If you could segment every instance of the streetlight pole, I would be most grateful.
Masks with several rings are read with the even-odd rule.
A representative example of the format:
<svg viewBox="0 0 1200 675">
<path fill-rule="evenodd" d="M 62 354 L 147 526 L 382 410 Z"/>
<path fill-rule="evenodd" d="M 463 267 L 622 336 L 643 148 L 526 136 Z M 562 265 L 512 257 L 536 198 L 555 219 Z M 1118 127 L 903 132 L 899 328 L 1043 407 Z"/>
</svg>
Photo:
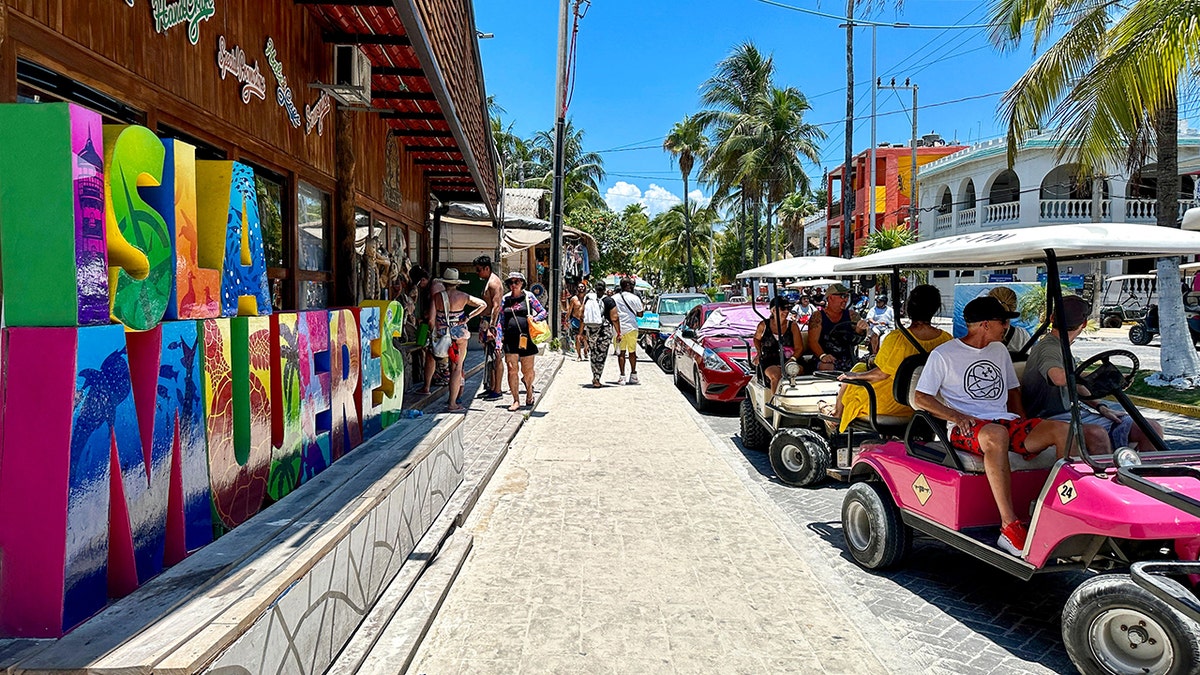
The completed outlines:
<svg viewBox="0 0 1200 675">
<path fill-rule="evenodd" d="M 869 185 L 868 191 L 869 207 L 869 223 L 868 236 L 873 235 L 876 230 L 877 207 L 876 192 L 876 149 L 877 145 L 876 132 L 877 106 L 877 87 L 873 85 L 877 82 L 877 25 L 871 24 L 872 42 L 872 69 L 871 80 L 873 84 L 871 88 L 871 101 L 870 166 L 868 175 Z"/>
<path fill-rule="evenodd" d="M 877 88 L 893 90 L 911 90 L 913 98 L 912 111 L 912 138 L 910 143 L 911 151 L 910 182 L 909 229 L 916 234 L 918 209 L 917 190 L 917 155 L 918 121 L 917 115 L 918 105 L 918 86 L 911 83 L 910 79 L 906 79 L 903 85 L 896 85 L 894 77 L 889 85 L 876 84 Z"/>
</svg>

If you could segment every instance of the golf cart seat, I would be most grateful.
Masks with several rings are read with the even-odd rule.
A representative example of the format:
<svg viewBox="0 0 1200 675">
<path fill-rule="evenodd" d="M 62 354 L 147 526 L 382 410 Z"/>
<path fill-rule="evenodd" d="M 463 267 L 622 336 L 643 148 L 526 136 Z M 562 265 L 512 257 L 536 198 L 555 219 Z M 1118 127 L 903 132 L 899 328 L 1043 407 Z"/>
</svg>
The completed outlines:
<svg viewBox="0 0 1200 675">
<path fill-rule="evenodd" d="M 781 379 L 777 391 L 771 400 L 775 406 L 789 413 L 798 414 L 819 414 L 818 401 L 834 401 L 838 392 L 838 383 L 812 376 L 797 376 L 793 382 L 786 378 Z"/>
<path fill-rule="evenodd" d="M 982 456 L 957 450 L 949 452 L 950 446 L 945 422 L 935 418 L 927 412 L 918 410 L 908 426 L 905 437 L 906 448 L 910 455 L 938 463 L 968 473 L 985 473 Z M 894 386 L 894 394 L 897 401 L 910 407 L 915 396 L 916 385 L 927 359 L 928 354 L 918 354 L 906 358 L 897 370 Z M 1009 460 L 1012 471 L 1044 470 L 1054 465 L 1057 460 L 1056 450 L 1052 445 L 1028 461 L 1018 453 L 1009 452 Z M 1013 365 L 1018 369 L 1018 376 L 1026 364 L 1023 359 Z"/>
</svg>

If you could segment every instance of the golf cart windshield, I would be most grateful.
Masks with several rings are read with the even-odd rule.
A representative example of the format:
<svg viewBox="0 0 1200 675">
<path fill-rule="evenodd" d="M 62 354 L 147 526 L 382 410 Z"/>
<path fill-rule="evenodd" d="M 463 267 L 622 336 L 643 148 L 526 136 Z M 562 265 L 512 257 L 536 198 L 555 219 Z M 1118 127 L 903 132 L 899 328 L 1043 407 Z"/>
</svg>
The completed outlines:
<svg viewBox="0 0 1200 675">
<path fill-rule="evenodd" d="M 1044 264 L 1046 268 L 1048 310 L 1052 311 L 1056 323 L 1065 324 L 1058 262 L 1118 258 L 1135 258 L 1192 255 L 1200 250 L 1200 233 L 1153 226 L 1097 223 L 1091 224 L 1049 226 L 969 234 L 926 241 L 840 262 L 834 273 L 852 273 L 882 267 L 890 268 L 894 279 L 899 277 L 900 269 L 928 269 L 1006 267 L 1028 264 Z M 1111 466 L 1112 458 L 1098 458 L 1089 454 L 1083 442 L 1080 414 L 1081 408 L 1074 369 L 1067 369 L 1066 389 L 1071 400 L 1072 417 L 1070 438 L 1081 448 L 1083 458 L 1094 470 L 1103 471 Z M 1186 455 L 1193 459 L 1196 453 L 1167 452 L 1165 446 L 1136 408 L 1130 405 L 1130 414 L 1160 451 L 1142 457 L 1146 464 L 1175 461 Z M 1063 363 L 1073 363 L 1069 341 L 1061 340 Z"/>
<path fill-rule="evenodd" d="M 707 296 L 701 295 L 693 295 L 695 296 L 671 297 L 660 297 L 658 302 L 657 313 L 660 315 L 685 315 L 693 308 L 708 301 Z"/>
</svg>

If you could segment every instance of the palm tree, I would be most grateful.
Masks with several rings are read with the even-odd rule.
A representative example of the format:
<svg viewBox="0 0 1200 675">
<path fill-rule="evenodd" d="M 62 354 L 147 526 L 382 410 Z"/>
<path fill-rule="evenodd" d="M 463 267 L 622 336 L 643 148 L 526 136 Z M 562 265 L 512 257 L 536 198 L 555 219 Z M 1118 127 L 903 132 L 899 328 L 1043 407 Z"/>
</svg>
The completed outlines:
<svg viewBox="0 0 1200 675">
<path fill-rule="evenodd" d="M 716 211 L 709 207 L 700 207 L 694 203 L 687 205 L 677 204 L 650 221 L 647 235 L 642 242 L 642 256 L 639 261 L 648 268 L 658 270 L 666 280 L 674 280 L 676 271 L 680 271 L 678 278 L 680 283 L 694 279 L 694 261 L 683 253 L 689 240 L 703 251 L 702 262 L 707 264 L 717 217 Z"/>
<path fill-rule="evenodd" d="M 796 190 L 809 190 L 809 181 L 801 162 L 801 156 L 815 163 L 819 161 L 819 149 L 817 142 L 827 136 L 820 128 L 804 122 L 804 113 L 811 109 L 806 97 L 796 88 L 772 88 L 768 95 L 757 103 L 755 112 L 760 129 L 761 146 L 759 171 L 766 185 L 766 240 L 773 243 L 771 221 L 774 208 L 788 195 Z M 773 261 L 775 246 L 771 245 L 766 252 L 767 263 Z"/>
<path fill-rule="evenodd" d="M 751 41 L 739 45 L 717 65 L 716 72 L 701 87 L 701 102 L 708 108 L 697 113 L 696 118 L 714 140 L 703 160 L 701 179 L 713 185 L 713 202 L 718 205 L 727 205 L 730 200 L 737 198 L 744 210 L 751 203 L 754 209 L 752 231 L 754 264 L 759 263 L 757 229 L 759 202 L 762 192 L 761 182 L 743 161 L 745 153 L 751 149 L 747 143 L 748 132 L 745 126 L 752 117 L 753 104 L 769 91 L 774 70 L 773 57 L 763 54 Z"/>
<path fill-rule="evenodd" d="M 1005 95 L 1001 111 L 1007 123 L 1010 164 L 1025 137 L 1035 129 L 1054 124 L 1063 130 L 1062 154 L 1079 163 L 1083 174 L 1093 175 L 1108 162 L 1122 162 L 1130 170 L 1141 167 L 1152 152 L 1157 155 L 1157 225 L 1178 227 L 1178 106 L 1180 81 L 1195 86 L 1193 73 L 1200 69 L 1200 3 L 1175 0 L 1134 0 L 1122 3 L 1081 0 L 1026 2 L 995 0 L 992 9 L 993 41 L 1003 49 L 1019 46 L 1028 23 L 1035 51 L 1053 35 L 1062 35 L 1046 50 Z M 1173 379 L 1200 374 L 1200 355 L 1192 348 L 1180 293 L 1163 293 L 1160 299 L 1163 377 Z M 1158 260 L 1158 288 L 1179 288 L 1181 284 L 1177 258 Z"/>
<path fill-rule="evenodd" d="M 806 218 L 818 212 L 818 207 L 809 192 L 798 190 L 786 196 L 780 203 L 776 211 L 780 225 L 786 229 L 790 239 L 794 242 L 798 235 L 801 242 L 798 255 L 802 256 L 807 255 L 807 241 L 804 235 L 803 224 Z"/>
<path fill-rule="evenodd" d="M 689 289 L 694 289 L 696 285 L 694 276 L 690 213 L 688 208 L 689 200 L 689 179 L 696 157 L 703 155 L 707 147 L 707 138 L 703 135 L 704 128 L 693 116 L 685 116 L 683 120 L 675 124 L 663 142 L 663 148 L 677 161 L 683 181 L 683 213 L 687 235 L 685 240 Z"/>
<path fill-rule="evenodd" d="M 584 151 L 584 131 L 574 127 L 572 121 L 568 119 L 564 133 L 563 172 L 564 213 L 569 213 L 578 208 L 586 206 L 603 210 L 607 208 L 600 193 L 599 187 L 605 176 L 602 157 L 597 153 Z M 533 159 L 537 162 L 541 175 L 529 181 L 529 185 L 552 190 L 554 178 L 553 166 L 554 150 L 554 132 L 550 131 L 538 131 L 530 143 Z"/>
<path fill-rule="evenodd" d="M 524 187 L 529 177 L 543 175 L 539 165 L 535 160 L 528 142 L 513 132 L 513 122 L 505 126 L 499 115 L 491 118 L 492 131 L 500 161 L 506 187 Z"/>
</svg>

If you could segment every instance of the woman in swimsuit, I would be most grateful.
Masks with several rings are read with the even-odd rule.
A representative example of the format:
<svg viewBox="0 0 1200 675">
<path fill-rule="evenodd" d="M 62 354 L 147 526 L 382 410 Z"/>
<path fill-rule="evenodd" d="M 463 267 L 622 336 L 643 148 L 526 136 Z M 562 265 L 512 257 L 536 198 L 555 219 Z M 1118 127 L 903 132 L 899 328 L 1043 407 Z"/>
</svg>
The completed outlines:
<svg viewBox="0 0 1200 675">
<path fill-rule="evenodd" d="M 465 409 L 457 402 L 463 385 L 465 356 L 470 335 L 467 322 L 483 313 L 487 308 L 487 302 L 459 290 L 458 286 L 466 282 L 459 278 L 458 269 L 448 268 L 440 282 L 446 287 L 446 291 L 434 295 L 434 302 L 436 335 L 440 337 L 448 332 L 453 340 L 449 355 L 451 367 L 448 411 L 455 412 Z M 468 314 L 466 310 L 466 305 L 472 305 L 476 309 Z"/>
<path fill-rule="evenodd" d="M 759 323 L 753 340 L 756 353 L 753 361 L 762 368 L 770 384 L 771 393 L 775 392 L 782 377 L 782 361 L 795 357 L 795 346 L 803 344 L 799 324 L 790 319 L 786 298 L 777 295 L 770 301 L 770 315 Z"/>
</svg>

